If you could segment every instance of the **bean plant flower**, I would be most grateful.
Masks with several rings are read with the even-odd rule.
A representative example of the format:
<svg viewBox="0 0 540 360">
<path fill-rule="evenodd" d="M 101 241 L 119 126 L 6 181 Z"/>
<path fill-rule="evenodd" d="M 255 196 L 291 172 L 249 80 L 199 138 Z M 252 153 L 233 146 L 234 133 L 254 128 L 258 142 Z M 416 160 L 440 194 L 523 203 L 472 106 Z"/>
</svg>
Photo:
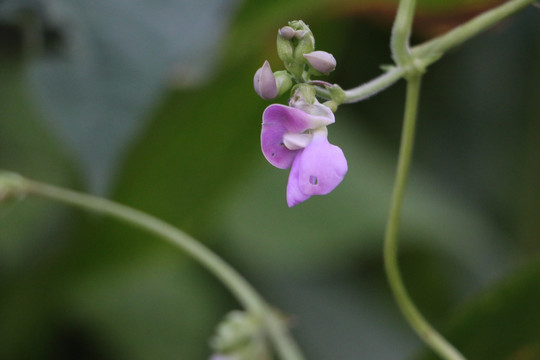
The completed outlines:
<svg viewBox="0 0 540 360">
<path fill-rule="evenodd" d="M 303 101 L 295 103 L 296 107 L 274 104 L 267 107 L 263 114 L 263 121 L 261 135 L 261 143 L 263 154 L 270 163 L 278 168 L 285 169 L 291 168 L 287 188 L 287 203 L 290 208 L 306 200 L 313 195 L 324 195 L 330 193 L 343 179 L 348 169 L 346 160 L 342 150 L 338 147 L 329 143 L 327 136 L 327 126 L 335 122 L 334 115 L 330 109 L 315 100 L 316 104 L 307 104 Z"/>
<path fill-rule="evenodd" d="M 301 21 L 293 21 L 278 31 L 277 42 L 278 54 L 286 69 L 273 73 L 267 60 L 254 76 L 254 89 L 258 95 L 267 100 L 275 98 L 292 88 L 292 95 L 288 106 L 279 104 L 270 105 L 264 110 L 261 137 L 261 145 L 263 154 L 272 165 L 282 169 L 291 169 L 288 181 L 286 196 L 288 206 L 292 207 L 308 199 L 313 195 L 324 195 L 329 193 L 340 184 L 348 170 L 347 162 L 341 149 L 329 143 L 327 136 L 327 126 L 335 122 L 334 112 L 341 101 L 340 87 L 321 81 L 311 81 L 311 75 L 326 75 L 335 69 L 336 61 L 332 54 L 314 49 L 314 38 L 308 26 Z M 322 105 L 316 98 L 316 86 L 326 87 L 332 98 Z M 298 84 L 292 87 L 293 80 Z"/>
</svg>

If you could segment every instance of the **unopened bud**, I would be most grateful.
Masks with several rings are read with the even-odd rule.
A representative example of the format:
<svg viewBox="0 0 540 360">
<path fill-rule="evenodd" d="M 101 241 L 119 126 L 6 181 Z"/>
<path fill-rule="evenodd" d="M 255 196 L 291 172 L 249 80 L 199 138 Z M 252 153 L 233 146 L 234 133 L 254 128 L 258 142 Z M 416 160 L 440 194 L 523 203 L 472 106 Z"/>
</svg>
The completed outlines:
<svg viewBox="0 0 540 360">
<path fill-rule="evenodd" d="M 295 35 L 296 32 L 292 27 L 288 26 L 283 26 L 279 31 L 279 35 L 282 37 L 287 40 L 291 40 Z"/>
<path fill-rule="evenodd" d="M 275 98 L 278 94 L 278 89 L 275 78 L 268 61 L 265 61 L 262 67 L 257 70 L 254 77 L 254 88 L 257 94 L 263 99 L 268 100 Z"/>
<path fill-rule="evenodd" d="M 334 70 L 336 66 L 336 60 L 333 55 L 327 52 L 323 51 L 314 51 L 303 55 L 308 62 L 315 70 L 323 74 L 327 74 Z"/>
</svg>

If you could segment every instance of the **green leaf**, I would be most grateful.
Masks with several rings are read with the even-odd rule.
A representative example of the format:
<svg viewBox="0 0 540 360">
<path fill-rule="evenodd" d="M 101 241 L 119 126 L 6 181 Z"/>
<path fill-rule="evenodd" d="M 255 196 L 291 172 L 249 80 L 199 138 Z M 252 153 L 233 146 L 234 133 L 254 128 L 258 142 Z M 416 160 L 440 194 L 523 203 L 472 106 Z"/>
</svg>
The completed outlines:
<svg viewBox="0 0 540 360">
<path fill-rule="evenodd" d="M 83 1 L 60 0 L 53 3 L 41 1 L 33 3 L 18 3 L 19 13 L 29 13 L 60 30 L 62 47 L 57 53 L 46 52 L 30 64 L 29 71 L 36 98 L 44 109 L 50 126 L 73 150 L 92 189 L 102 192 L 109 186 L 119 161 L 123 158 L 126 148 L 142 129 L 148 112 L 158 99 L 172 76 L 177 86 L 200 84 L 214 64 L 225 28 L 236 6 L 236 1 L 178 1 L 172 0 L 128 2 L 117 0 Z"/>
</svg>

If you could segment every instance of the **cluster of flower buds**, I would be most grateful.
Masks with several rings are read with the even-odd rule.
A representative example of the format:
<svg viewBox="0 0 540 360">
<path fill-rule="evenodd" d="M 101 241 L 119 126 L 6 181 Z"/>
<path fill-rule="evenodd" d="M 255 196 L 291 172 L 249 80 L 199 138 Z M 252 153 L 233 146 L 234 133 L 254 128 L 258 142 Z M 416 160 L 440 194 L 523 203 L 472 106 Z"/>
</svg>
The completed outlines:
<svg viewBox="0 0 540 360">
<path fill-rule="evenodd" d="M 262 67 L 258 69 L 254 77 L 254 87 L 257 94 L 267 101 L 283 94 L 291 88 L 293 84 L 293 80 L 300 83 L 309 82 L 311 75 L 327 75 L 335 69 L 336 65 L 336 61 L 333 55 L 325 51 L 315 50 L 315 42 L 313 34 L 307 25 L 301 21 L 291 21 L 288 26 L 283 27 L 278 31 L 277 42 L 277 47 L 278 55 L 285 65 L 286 70 L 282 71 L 273 72 L 268 61 L 265 61 Z"/>
<path fill-rule="evenodd" d="M 265 100 L 273 99 L 283 94 L 292 88 L 288 106 L 277 104 L 270 105 L 263 113 L 263 122 L 261 134 L 261 145 L 264 156 L 273 165 L 282 169 L 291 168 L 287 189 L 287 204 L 291 207 L 306 200 L 311 196 L 328 194 L 342 181 L 347 171 L 347 162 L 340 148 L 329 143 L 327 137 L 327 126 L 335 122 L 334 112 L 344 99 L 344 94 L 340 87 L 323 81 L 311 80 L 311 76 L 326 75 L 335 69 L 336 61 L 332 54 L 324 51 L 316 51 L 314 37 L 308 26 L 303 21 L 291 21 L 288 25 L 279 30 L 277 38 L 277 52 L 287 70 L 273 72 L 267 60 L 256 72 L 254 78 L 254 87 L 257 94 Z M 321 104 L 316 96 L 318 86 L 326 87 L 327 101 Z"/>
<path fill-rule="evenodd" d="M 267 360 L 271 360 L 270 351 L 267 345 L 267 341 L 261 319 L 249 313 L 240 311 L 232 311 L 226 317 L 223 322 L 219 324 L 216 330 L 216 334 L 210 342 L 214 352 L 210 360 L 252 360 L 256 359 Z"/>
</svg>

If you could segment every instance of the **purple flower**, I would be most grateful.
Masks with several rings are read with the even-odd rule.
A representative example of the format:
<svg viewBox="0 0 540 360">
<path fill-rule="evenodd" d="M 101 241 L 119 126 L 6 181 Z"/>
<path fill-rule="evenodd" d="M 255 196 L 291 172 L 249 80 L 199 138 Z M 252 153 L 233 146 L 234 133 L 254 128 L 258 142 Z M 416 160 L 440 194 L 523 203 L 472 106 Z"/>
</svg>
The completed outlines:
<svg viewBox="0 0 540 360">
<path fill-rule="evenodd" d="M 313 195 L 322 195 L 330 193 L 343 179 L 347 171 L 347 162 L 341 149 L 328 142 L 326 126 L 334 123 L 335 119 L 332 111 L 325 106 L 318 103 L 310 104 L 303 102 L 297 102 L 294 107 L 276 104 L 271 105 L 264 110 L 261 137 L 261 145 L 264 156 L 273 165 L 284 170 L 291 167 L 287 189 L 287 201 L 289 208 L 306 200 Z"/>
</svg>

